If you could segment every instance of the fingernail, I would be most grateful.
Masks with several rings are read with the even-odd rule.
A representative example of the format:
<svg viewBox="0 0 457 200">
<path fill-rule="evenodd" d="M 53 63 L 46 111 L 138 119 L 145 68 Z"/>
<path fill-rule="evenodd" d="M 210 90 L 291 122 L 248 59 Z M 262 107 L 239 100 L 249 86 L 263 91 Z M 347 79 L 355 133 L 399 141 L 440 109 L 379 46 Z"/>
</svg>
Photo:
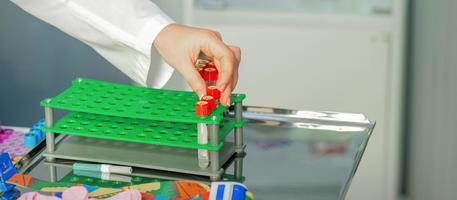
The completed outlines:
<svg viewBox="0 0 457 200">
<path fill-rule="evenodd" d="M 200 100 L 205 94 L 205 93 L 199 90 L 196 91 L 196 92 Z"/>
<path fill-rule="evenodd" d="M 227 101 L 227 104 L 225 105 L 230 106 L 231 102 L 230 104 L 230 96 Z"/>
<path fill-rule="evenodd" d="M 225 91 L 225 90 L 227 86 L 225 85 L 221 86 L 220 85 L 218 89 L 222 92 Z"/>
</svg>

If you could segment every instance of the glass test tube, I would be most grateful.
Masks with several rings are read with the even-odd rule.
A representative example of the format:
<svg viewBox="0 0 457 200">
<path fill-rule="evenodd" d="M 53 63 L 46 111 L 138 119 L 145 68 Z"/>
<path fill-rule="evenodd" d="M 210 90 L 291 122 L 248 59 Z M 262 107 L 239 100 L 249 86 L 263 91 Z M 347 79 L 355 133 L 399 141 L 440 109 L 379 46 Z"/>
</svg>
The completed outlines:
<svg viewBox="0 0 457 200">
<path fill-rule="evenodd" d="M 207 124 L 203 123 L 198 123 L 197 126 L 197 132 L 198 132 L 197 136 L 198 140 L 198 144 L 204 144 L 202 145 L 208 144 L 208 131 Z M 195 106 L 195 111 L 197 116 L 204 117 L 209 115 L 210 111 L 209 105 L 208 102 L 204 101 L 198 101 Z M 208 150 L 202 149 L 198 149 L 198 164 L 200 168 L 207 168 L 209 165 L 209 154 Z"/>
</svg>

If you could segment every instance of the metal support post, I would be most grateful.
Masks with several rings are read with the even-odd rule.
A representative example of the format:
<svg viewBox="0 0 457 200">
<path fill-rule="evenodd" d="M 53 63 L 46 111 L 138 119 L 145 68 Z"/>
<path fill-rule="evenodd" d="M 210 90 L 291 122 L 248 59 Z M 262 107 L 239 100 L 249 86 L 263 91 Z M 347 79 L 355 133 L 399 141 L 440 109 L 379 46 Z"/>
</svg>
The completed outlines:
<svg viewBox="0 0 457 200">
<path fill-rule="evenodd" d="M 243 127 L 236 127 L 235 130 L 235 150 L 237 154 L 241 154 L 244 153 L 244 149 L 243 132 Z M 242 107 L 242 102 L 239 102 L 235 103 L 235 121 L 237 122 L 241 122 L 243 117 L 242 115 L 243 105 Z"/>
<path fill-rule="evenodd" d="M 53 153 L 55 150 L 55 137 L 54 133 L 50 132 L 46 132 L 46 147 L 47 153 Z M 53 112 L 52 108 L 46 107 L 45 108 L 45 116 L 46 126 L 48 127 L 52 127 L 53 125 Z M 55 159 L 49 156 L 45 159 L 49 162 L 53 162 Z"/>
</svg>

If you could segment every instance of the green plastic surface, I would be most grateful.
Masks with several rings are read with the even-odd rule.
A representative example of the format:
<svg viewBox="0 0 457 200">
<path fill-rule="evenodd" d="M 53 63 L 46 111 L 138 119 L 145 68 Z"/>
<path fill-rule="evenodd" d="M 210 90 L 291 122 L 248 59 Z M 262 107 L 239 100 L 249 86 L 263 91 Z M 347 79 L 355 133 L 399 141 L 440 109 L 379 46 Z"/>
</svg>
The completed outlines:
<svg viewBox="0 0 457 200">
<path fill-rule="evenodd" d="M 74 111 L 92 113 L 104 115 L 152 120 L 193 123 L 219 124 L 223 119 L 223 113 L 227 108 L 223 106 L 219 106 L 207 117 L 201 117 L 195 116 L 195 102 L 199 99 L 194 92 L 156 89 L 126 85 L 86 79 L 76 79 L 70 87 L 54 98 L 46 99 L 41 102 L 41 106 Z M 231 103 L 241 102 L 245 98 L 245 94 L 233 94 Z"/>
<path fill-rule="evenodd" d="M 124 141 L 151 144 L 176 147 L 198 149 L 205 149 L 213 151 L 217 151 L 221 149 L 226 136 L 230 133 L 237 124 L 232 118 L 224 118 L 220 124 L 219 137 L 219 144 L 216 146 L 198 144 L 197 135 L 197 124 L 147 120 L 141 119 L 127 118 L 86 113 L 74 112 L 70 112 L 56 123 L 53 127 L 45 127 L 44 131 L 63 134 L 74 135 L 104 139 Z"/>
</svg>

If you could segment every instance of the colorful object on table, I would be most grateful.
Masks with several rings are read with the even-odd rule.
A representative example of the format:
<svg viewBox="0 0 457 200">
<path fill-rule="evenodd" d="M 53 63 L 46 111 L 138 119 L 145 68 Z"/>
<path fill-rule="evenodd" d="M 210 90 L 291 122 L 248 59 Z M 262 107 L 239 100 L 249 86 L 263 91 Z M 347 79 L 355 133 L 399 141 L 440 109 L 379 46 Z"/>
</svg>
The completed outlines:
<svg viewBox="0 0 457 200">
<path fill-rule="evenodd" d="M 219 100 L 221 95 L 221 91 L 216 88 L 218 87 L 214 86 L 208 86 L 206 92 L 206 94 L 213 97 L 217 100 Z"/>
<path fill-rule="evenodd" d="M 0 125 L 0 143 L 1 143 L 5 140 L 6 140 L 11 137 L 11 136 L 14 132 L 14 130 L 10 129 L 3 129 Z"/>
<path fill-rule="evenodd" d="M 116 181 L 107 181 L 97 180 L 93 178 L 81 176 L 77 176 L 73 174 L 65 177 L 59 182 L 52 183 L 39 180 L 28 175 L 20 174 L 16 174 L 8 180 L 8 183 L 17 185 L 19 187 L 30 189 L 35 191 L 55 194 L 59 195 L 66 190 L 74 186 L 84 186 L 88 191 L 88 197 L 98 199 L 105 199 L 115 196 L 124 191 L 132 190 L 133 189 L 140 192 L 145 199 L 151 198 L 152 199 L 194 199 L 198 196 L 202 199 L 208 199 L 203 197 L 209 197 L 210 190 L 209 186 L 199 182 L 183 180 L 177 181 L 170 181 L 140 177 L 132 177 L 132 183 L 120 183 Z M 61 182 L 70 180 L 72 182 Z M 142 182 L 144 181 L 154 181 L 152 182 Z"/>
<path fill-rule="evenodd" d="M 73 170 L 92 171 L 106 173 L 126 174 L 131 174 L 132 172 L 132 167 L 120 166 L 111 165 L 107 164 L 99 164 L 79 163 L 74 163 L 73 166 Z"/>
<path fill-rule="evenodd" d="M 22 195 L 19 199 L 20 200 L 60 200 L 58 199 L 67 200 L 72 200 L 76 199 L 81 200 L 90 200 L 89 192 L 86 187 L 78 186 L 74 186 L 67 189 L 61 193 L 57 193 L 53 196 L 49 196 L 40 194 L 37 192 L 29 192 Z M 126 190 L 106 199 L 107 200 L 142 200 L 142 194 L 139 192 L 135 190 Z"/>
<path fill-rule="evenodd" d="M 21 195 L 21 192 L 20 191 L 16 189 L 14 189 L 4 192 L 3 191 L 0 195 L 0 200 L 14 200 L 18 199 Z"/>
<path fill-rule="evenodd" d="M 17 173 L 17 171 L 13 163 L 12 162 L 10 157 L 8 153 L 4 153 L 0 154 L 0 192 L 5 192 L 14 189 L 14 185 L 8 184 L 7 181 Z"/>
<path fill-rule="evenodd" d="M 250 199 L 253 199 L 252 193 L 247 195 L 247 187 L 244 185 L 240 183 L 234 182 L 212 182 L 211 185 L 210 199 L 213 200 L 245 200 L 247 196 L 250 196 Z"/>
<path fill-rule="evenodd" d="M 39 144 L 45 137 L 45 132 L 43 129 L 46 120 L 42 119 L 40 120 L 34 124 L 32 126 L 29 130 L 29 132 L 24 135 L 24 145 L 29 148 L 32 148 Z"/>
<path fill-rule="evenodd" d="M 12 158 L 16 157 L 17 156 L 24 156 L 30 149 L 24 146 L 23 143 L 24 141 L 23 136 L 24 134 L 20 132 L 15 131 L 11 129 L 2 129 L 4 130 L 3 139 L 0 145 L 0 152 L 8 152 Z"/>
<path fill-rule="evenodd" d="M 8 152 L 14 164 L 18 163 L 27 153 L 29 153 L 38 142 L 38 140 L 43 140 L 44 136 L 44 132 L 42 131 L 42 127 L 44 124 L 44 119 L 40 120 L 32 126 L 30 133 L 23 133 L 23 132 L 11 129 L 4 129 L 0 126 L 0 153 L 4 152 Z"/>
</svg>

